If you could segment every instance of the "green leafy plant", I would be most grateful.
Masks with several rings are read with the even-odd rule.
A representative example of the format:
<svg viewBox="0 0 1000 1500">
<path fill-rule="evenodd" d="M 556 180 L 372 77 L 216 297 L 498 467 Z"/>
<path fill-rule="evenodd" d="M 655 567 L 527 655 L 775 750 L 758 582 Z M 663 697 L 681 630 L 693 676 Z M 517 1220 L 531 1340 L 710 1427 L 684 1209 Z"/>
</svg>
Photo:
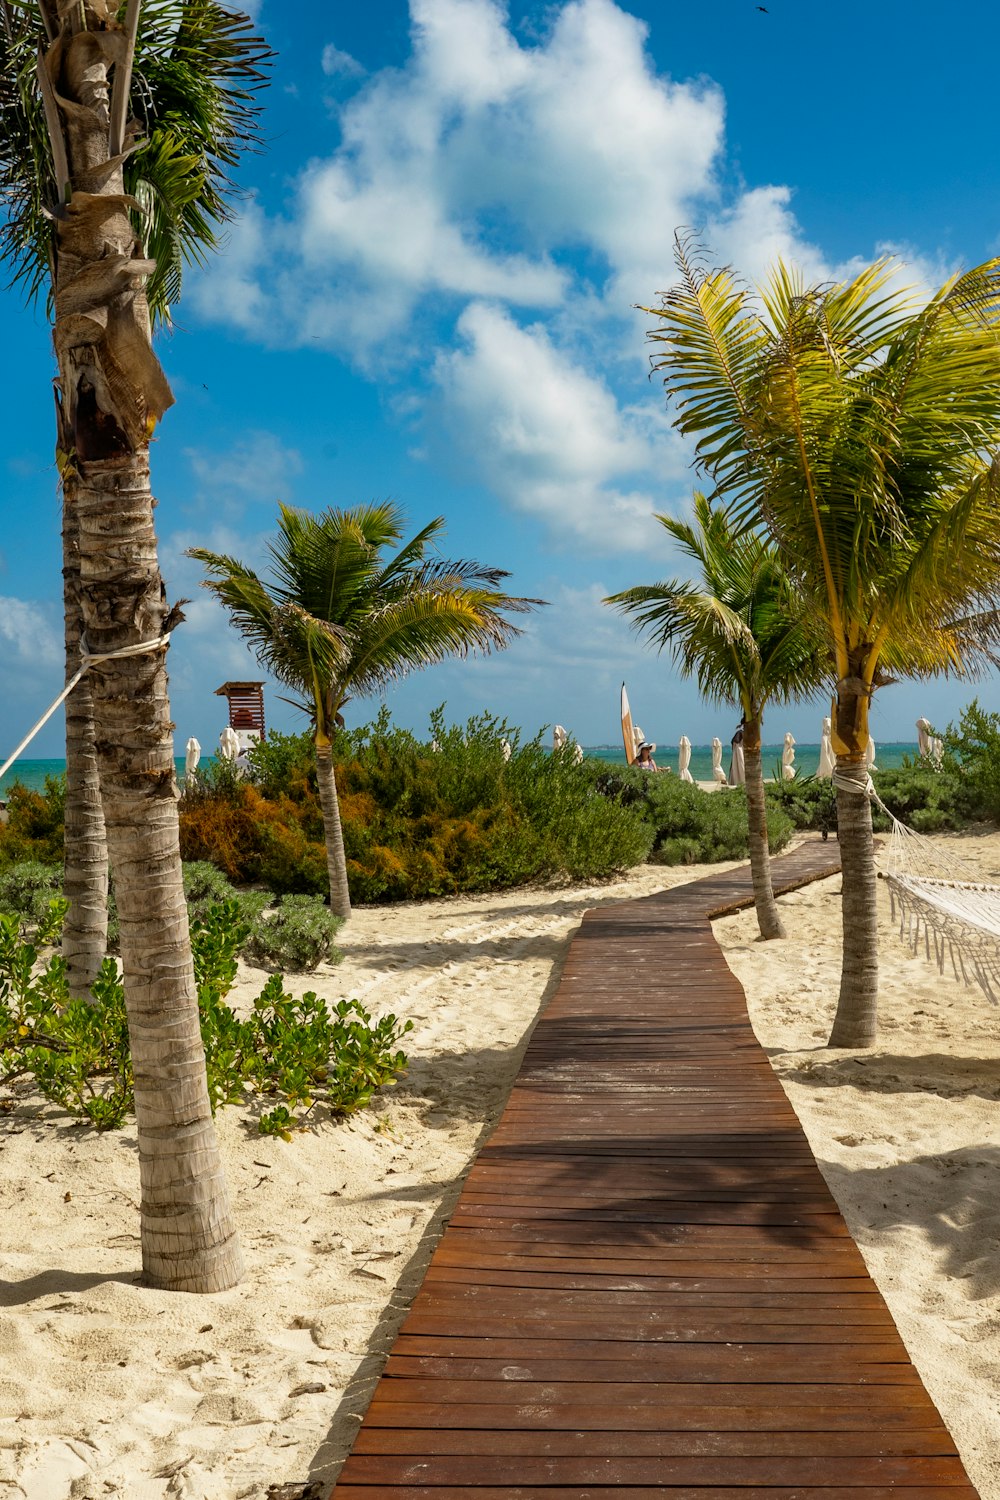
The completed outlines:
<svg viewBox="0 0 1000 1500">
<path fill-rule="evenodd" d="M 235 899 L 212 905 L 192 927 L 192 947 L 212 1109 L 240 1103 L 256 1116 L 260 1132 L 288 1138 L 321 1106 L 333 1115 L 342 1115 L 366 1105 L 377 1088 L 393 1084 L 408 1062 L 398 1043 L 413 1025 L 389 1015 L 374 1021 L 358 1000 L 343 1000 L 332 1005 L 312 992 L 296 998 L 286 992 L 282 975 L 271 976 L 247 1017 L 240 1017 L 226 1001 L 237 974 L 237 954 L 249 931 Z M 69 999 L 63 959 L 54 953 L 43 961 L 42 950 L 57 940 L 66 904 L 56 899 L 42 919 L 32 942 L 17 917 L 0 913 L 0 1087 L 10 1091 L 0 1106 L 11 1109 L 19 1091 L 30 1088 L 101 1130 L 119 1128 L 133 1108 L 133 1086 L 123 988 L 113 960 L 106 960 L 88 999 Z"/>
</svg>

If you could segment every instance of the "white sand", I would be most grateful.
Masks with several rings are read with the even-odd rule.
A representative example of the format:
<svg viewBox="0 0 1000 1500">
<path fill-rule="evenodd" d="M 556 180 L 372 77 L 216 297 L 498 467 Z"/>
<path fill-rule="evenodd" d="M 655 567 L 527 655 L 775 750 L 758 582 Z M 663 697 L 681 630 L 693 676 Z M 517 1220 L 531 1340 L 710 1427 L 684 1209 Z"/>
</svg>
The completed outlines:
<svg viewBox="0 0 1000 1500">
<path fill-rule="evenodd" d="M 172 1296 L 139 1288 L 134 1132 L 97 1136 L 40 1105 L 4 1119 L 0 1139 L 0 1416 L 0 1494 L 13 1500 L 238 1500 L 263 1500 L 269 1484 L 335 1478 L 401 1315 L 416 1289 L 466 1167 L 503 1106 L 527 1030 L 552 989 L 553 971 L 583 910 L 605 901 L 643 895 L 707 872 L 642 869 L 609 886 L 511 893 L 357 912 L 345 936 L 345 964 L 289 983 L 334 998 L 357 995 L 378 1015 L 389 1009 L 414 1021 L 408 1078 L 347 1124 L 324 1124 L 286 1144 L 247 1134 L 240 1110 L 225 1110 L 218 1120 L 249 1270 L 243 1287 L 214 1297 Z M 1000 1500 L 1000 1421 L 995 1368 L 1000 1348 L 1000 1197 L 996 1186 L 1000 1155 L 1000 1013 L 885 939 L 882 1043 L 863 1056 L 823 1051 L 836 994 L 839 918 L 838 879 L 784 898 L 791 938 L 782 944 L 756 944 L 753 913 L 721 922 L 717 929 L 749 994 L 754 1020 L 900 1329 L 986 1500 Z M 1000 878 L 1000 836 L 962 840 L 988 878 Z M 246 970 L 238 994 L 255 994 L 267 976 Z"/>
</svg>

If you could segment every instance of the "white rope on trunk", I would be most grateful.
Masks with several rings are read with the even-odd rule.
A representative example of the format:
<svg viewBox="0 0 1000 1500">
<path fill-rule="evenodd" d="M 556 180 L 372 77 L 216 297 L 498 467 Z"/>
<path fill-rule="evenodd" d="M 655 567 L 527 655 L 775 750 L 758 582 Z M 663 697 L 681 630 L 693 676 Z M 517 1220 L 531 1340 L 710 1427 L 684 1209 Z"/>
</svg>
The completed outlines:
<svg viewBox="0 0 1000 1500">
<path fill-rule="evenodd" d="M 47 710 L 0 768 L 0 780 L 17 760 L 23 751 L 78 684 L 87 671 L 101 662 L 143 654 L 166 647 L 169 642 L 169 635 L 162 635 L 154 640 L 134 643 L 111 652 L 91 653 L 82 639 L 80 647 L 81 666 Z"/>
</svg>

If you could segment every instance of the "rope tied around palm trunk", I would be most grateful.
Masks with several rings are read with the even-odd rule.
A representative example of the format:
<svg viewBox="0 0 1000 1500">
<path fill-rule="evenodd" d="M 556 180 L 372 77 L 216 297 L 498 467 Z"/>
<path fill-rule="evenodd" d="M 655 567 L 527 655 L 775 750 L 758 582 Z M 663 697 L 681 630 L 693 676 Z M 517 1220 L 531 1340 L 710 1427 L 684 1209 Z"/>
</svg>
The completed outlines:
<svg viewBox="0 0 1000 1500">
<path fill-rule="evenodd" d="M 153 640 L 138 642 L 110 651 L 92 653 L 82 637 L 80 644 L 80 667 L 46 711 L 0 768 L 1 779 L 48 720 L 61 705 L 90 669 L 102 662 L 144 654 L 165 648 L 169 643 L 169 634 L 162 634 Z"/>
</svg>

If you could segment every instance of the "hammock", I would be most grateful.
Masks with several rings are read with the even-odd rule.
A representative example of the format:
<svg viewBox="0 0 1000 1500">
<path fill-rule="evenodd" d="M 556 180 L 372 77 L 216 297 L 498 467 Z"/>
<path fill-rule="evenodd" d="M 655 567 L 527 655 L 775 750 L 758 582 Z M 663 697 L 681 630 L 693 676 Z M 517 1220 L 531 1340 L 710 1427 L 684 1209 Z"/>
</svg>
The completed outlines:
<svg viewBox="0 0 1000 1500">
<path fill-rule="evenodd" d="M 935 958 L 942 974 L 948 957 L 955 975 L 968 985 L 976 982 L 991 1002 L 1000 1004 L 1000 886 L 975 879 L 977 873 L 964 862 L 895 818 L 871 787 L 869 794 L 890 820 L 891 830 L 887 848 L 883 852 L 881 873 L 888 886 L 892 918 L 900 921 L 899 936 L 917 953 L 922 942 L 928 959 Z M 938 871 L 933 875 L 922 873 L 928 870 Z"/>
</svg>

